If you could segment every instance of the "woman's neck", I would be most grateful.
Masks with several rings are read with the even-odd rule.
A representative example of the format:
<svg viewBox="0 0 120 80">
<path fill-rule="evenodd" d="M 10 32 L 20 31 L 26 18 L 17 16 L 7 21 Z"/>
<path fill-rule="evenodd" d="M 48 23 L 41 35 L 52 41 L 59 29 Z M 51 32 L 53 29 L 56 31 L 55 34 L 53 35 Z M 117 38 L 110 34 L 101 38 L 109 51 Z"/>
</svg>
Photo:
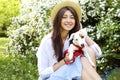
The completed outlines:
<svg viewBox="0 0 120 80">
<path fill-rule="evenodd" d="M 63 43 L 64 43 L 67 37 L 69 32 L 64 31 L 60 33 L 62 34 L 61 35 Z"/>
</svg>

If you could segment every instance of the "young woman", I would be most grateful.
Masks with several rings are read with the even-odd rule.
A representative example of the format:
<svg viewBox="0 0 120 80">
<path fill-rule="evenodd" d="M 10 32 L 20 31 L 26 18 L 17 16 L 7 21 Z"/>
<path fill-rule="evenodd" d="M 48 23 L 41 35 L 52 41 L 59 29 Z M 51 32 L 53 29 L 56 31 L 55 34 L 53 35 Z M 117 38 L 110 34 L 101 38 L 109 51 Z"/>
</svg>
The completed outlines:
<svg viewBox="0 0 120 80">
<path fill-rule="evenodd" d="M 53 31 L 44 37 L 41 42 L 40 46 L 36 55 L 37 55 L 38 61 L 38 66 L 39 76 L 40 74 L 39 80 L 102 80 L 95 70 L 95 67 L 92 67 L 86 58 L 87 57 L 82 56 L 78 56 L 75 60 L 75 62 L 69 65 L 70 64 L 65 64 L 65 62 L 70 61 L 68 57 L 69 56 L 69 52 L 65 57 L 64 54 L 65 50 L 67 50 L 68 49 L 70 44 L 71 44 L 71 41 L 69 41 L 69 38 L 71 34 L 81 29 L 83 27 L 80 25 L 80 21 L 82 16 L 81 10 L 79 5 L 71 1 L 63 1 L 55 6 L 52 11 L 51 13 L 51 17 L 53 25 Z M 87 48 L 87 50 L 95 65 L 96 60 L 95 56 L 99 56 L 101 55 L 101 51 L 98 45 L 86 35 L 85 39 Z"/>
</svg>

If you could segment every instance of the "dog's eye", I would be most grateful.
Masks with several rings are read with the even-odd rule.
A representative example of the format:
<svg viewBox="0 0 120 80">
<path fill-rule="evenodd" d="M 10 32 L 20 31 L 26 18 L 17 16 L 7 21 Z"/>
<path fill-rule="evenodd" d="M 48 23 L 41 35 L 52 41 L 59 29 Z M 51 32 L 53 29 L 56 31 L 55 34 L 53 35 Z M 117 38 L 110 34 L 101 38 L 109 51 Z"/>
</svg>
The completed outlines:
<svg viewBox="0 0 120 80">
<path fill-rule="evenodd" d="M 84 38 L 84 36 L 81 36 L 81 38 Z"/>
<path fill-rule="evenodd" d="M 75 40 L 78 41 L 78 39 Z"/>
</svg>

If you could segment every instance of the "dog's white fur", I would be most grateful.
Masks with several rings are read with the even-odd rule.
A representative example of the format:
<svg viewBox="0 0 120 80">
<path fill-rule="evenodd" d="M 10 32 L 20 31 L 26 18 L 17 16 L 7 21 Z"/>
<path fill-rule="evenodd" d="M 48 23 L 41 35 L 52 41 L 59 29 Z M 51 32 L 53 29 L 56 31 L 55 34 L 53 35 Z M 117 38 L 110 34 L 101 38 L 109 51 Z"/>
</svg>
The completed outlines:
<svg viewBox="0 0 120 80">
<path fill-rule="evenodd" d="M 87 57 L 88 60 L 88 59 L 91 65 L 94 67 L 95 65 L 91 59 L 86 49 L 86 46 L 85 45 L 87 44 L 85 43 L 85 38 L 84 35 L 87 35 L 87 32 L 86 29 L 82 29 L 72 34 L 71 35 L 69 40 L 72 40 L 73 39 L 73 42 L 76 45 L 80 46 L 80 47 L 83 47 L 82 50 L 83 50 L 84 54 L 85 57 Z M 69 52 L 69 59 L 72 60 L 74 51 L 77 50 L 78 48 L 72 44 L 70 44 L 70 47 L 69 47 L 68 52 Z M 80 35 L 82 35 L 80 36 Z M 83 46 L 84 46 L 84 47 Z"/>
</svg>

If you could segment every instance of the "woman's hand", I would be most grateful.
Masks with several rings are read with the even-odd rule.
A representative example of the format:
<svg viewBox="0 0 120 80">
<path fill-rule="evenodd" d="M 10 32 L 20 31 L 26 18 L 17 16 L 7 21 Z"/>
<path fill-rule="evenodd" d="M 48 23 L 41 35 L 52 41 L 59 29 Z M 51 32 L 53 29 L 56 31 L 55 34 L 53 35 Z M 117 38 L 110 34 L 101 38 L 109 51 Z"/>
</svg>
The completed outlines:
<svg viewBox="0 0 120 80">
<path fill-rule="evenodd" d="M 65 65 L 66 64 L 72 64 L 75 60 L 75 56 L 72 57 L 72 59 L 69 59 L 69 53 L 67 53 L 64 58 Z"/>
<path fill-rule="evenodd" d="M 69 58 L 69 53 L 67 53 L 64 58 L 64 61 L 67 62 L 71 61 Z"/>
</svg>

